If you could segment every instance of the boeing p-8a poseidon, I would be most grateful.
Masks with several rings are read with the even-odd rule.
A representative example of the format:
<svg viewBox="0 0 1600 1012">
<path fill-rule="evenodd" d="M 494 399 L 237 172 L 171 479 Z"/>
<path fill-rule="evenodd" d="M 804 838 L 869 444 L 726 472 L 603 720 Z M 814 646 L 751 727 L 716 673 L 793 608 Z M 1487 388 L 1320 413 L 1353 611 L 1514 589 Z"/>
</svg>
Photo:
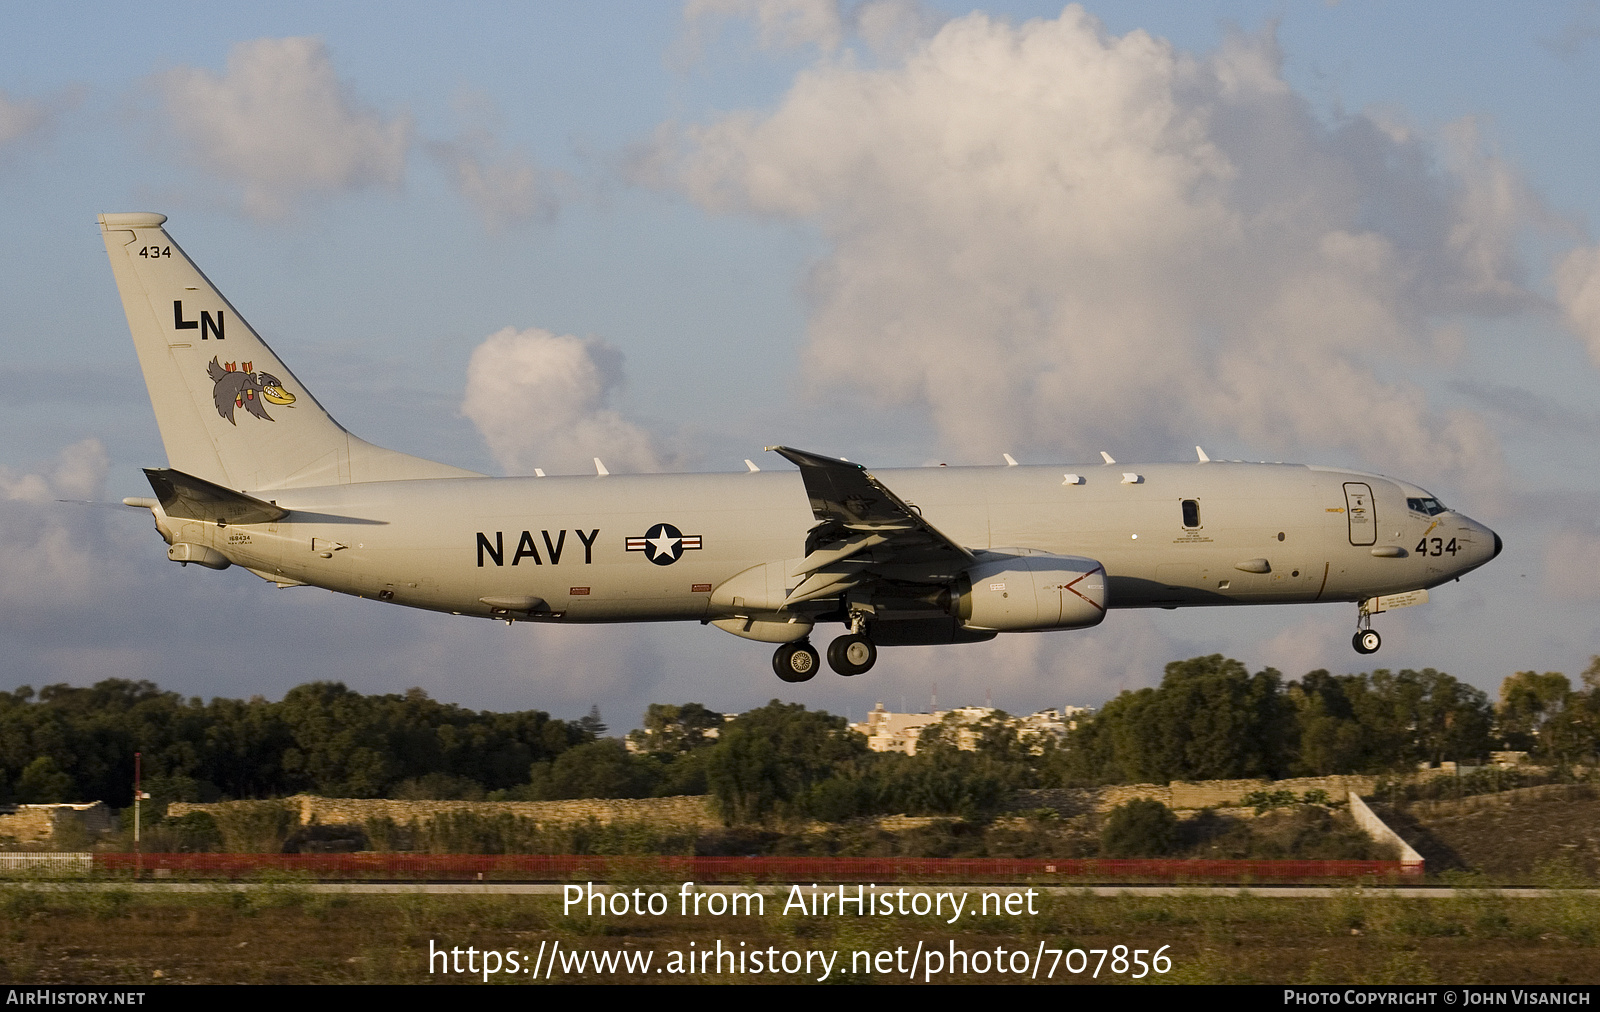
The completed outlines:
<svg viewBox="0 0 1600 1012">
<path fill-rule="evenodd" d="M 859 464 L 785 447 L 771 447 L 799 470 L 687 475 L 615 475 L 495 478 L 373 446 L 340 427 L 166 234 L 160 213 L 100 215 L 101 227 L 170 465 L 146 471 L 156 497 L 124 500 L 151 510 L 171 560 L 220 569 L 236 564 L 281 587 L 310 585 L 399 605 L 502 620 L 571 623 L 693 620 L 778 647 L 772 663 L 780 679 L 803 682 L 821 665 L 808 637 L 819 622 L 844 624 L 826 652 L 834 670 L 850 676 L 870 669 L 880 646 L 974 642 L 997 634 L 1094 627 L 1110 609 L 1341 601 L 1357 603 L 1356 650 L 1378 650 L 1372 614 L 1426 599 L 1426 590 L 1480 566 L 1500 552 L 1500 537 L 1407 482 L 1329 467 L 1211 461 L 1131 467 L 1111 460 L 1088 467 L 997 466 L 869 471 Z"/>
</svg>

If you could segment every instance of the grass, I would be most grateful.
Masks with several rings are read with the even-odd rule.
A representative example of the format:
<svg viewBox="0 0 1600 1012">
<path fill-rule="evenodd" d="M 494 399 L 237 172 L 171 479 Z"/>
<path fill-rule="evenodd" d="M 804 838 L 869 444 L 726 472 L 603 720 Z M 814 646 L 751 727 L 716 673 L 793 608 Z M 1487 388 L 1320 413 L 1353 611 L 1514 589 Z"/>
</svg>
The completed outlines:
<svg viewBox="0 0 1600 1012">
<path fill-rule="evenodd" d="M 1513 900 L 1485 888 L 1454 899 L 1403 899 L 1354 889 L 1326 899 L 1275 900 L 1249 896 L 1101 897 L 1078 895 L 1041 898 L 1038 916 L 968 918 L 952 926 L 935 917 L 811 917 L 785 913 L 769 899 L 765 917 L 563 917 L 558 897 L 480 896 L 350 896 L 312 893 L 291 883 L 271 883 L 250 890 L 168 895 L 120 891 L 44 893 L 0 886 L 0 978 L 18 984 L 467 982 L 469 975 L 428 973 L 429 940 L 441 946 L 532 953 L 544 943 L 571 947 L 656 952 L 657 968 L 670 952 L 712 946 L 840 951 L 847 961 L 851 952 L 955 946 L 959 949 L 1080 949 L 1166 947 L 1173 965 L 1164 982 L 1338 984 L 1440 982 L 1458 984 L 1595 983 L 1600 976 L 1600 907 L 1587 898 L 1563 895 Z M 801 976 L 655 975 L 649 983 L 717 981 L 792 982 Z M 859 966 L 844 974 L 846 982 L 904 982 L 904 976 L 868 973 Z M 935 978 L 947 982 L 1020 982 L 1014 976 L 967 973 Z M 567 982 L 629 980 L 625 974 L 567 974 Z M 503 977 L 502 982 L 531 982 L 531 977 Z"/>
</svg>

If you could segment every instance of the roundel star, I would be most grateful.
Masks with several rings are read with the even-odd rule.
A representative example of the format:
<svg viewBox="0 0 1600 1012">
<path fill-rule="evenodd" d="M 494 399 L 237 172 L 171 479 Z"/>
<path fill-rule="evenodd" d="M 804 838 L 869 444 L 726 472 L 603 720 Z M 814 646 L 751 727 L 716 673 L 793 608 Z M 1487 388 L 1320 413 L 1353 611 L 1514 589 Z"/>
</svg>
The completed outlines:
<svg viewBox="0 0 1600 1012">
<path fill-rule="evenodd" d="M 656 524 L 647 534 L 645 539 L 649 547 L 646 550 L 647 559 L 659 565 L 667 565 L 675 561 L 681 556 L 683 539 L 678 529 L 668 524 Z"/>
</svg>

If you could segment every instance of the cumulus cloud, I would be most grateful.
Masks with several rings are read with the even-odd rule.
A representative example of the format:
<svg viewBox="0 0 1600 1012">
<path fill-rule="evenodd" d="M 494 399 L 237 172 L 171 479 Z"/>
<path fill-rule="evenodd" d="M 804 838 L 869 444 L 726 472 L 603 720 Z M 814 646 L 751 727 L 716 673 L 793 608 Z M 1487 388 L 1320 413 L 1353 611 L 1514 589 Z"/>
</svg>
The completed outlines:
<svg viewBox="0 0 1600 1012">
<path fill-rule="evenodd" d="M 1559 262 L 1556 269 L 1557 298 L 1568 326 L 1586 345 L 1593 360 L 1600 365 L 1600 247 L 1588 246 L 1571 250 Z"/>
<path fill-rule="evenodd" d="M 933 32 L 944 18 L 913 0 L 868 0 L 850 5 L 836 0 L 689 0 L 683 11 L 692 50 L 702 47 L 705 35 L 729 21 L 746 21 L 755 28 L 757 45 L 765 49 L 791 49 L 810 45 L 827 54 L 836 51 L 850 39 L 859 39 L 878 54 L 902 53 L 918 39 Z"/>
<path fill-rule="evenodd" d="M 45 125 L 49 117 L 47 106 L 38 100 L 14 99 L 0 90 L 0 149 L 40 129 Z"/>
<path fill-rule="evenodd" d="M 13 627 L 48 621 L 64 607 L 81 606 L 103 594 L 108 584 L 102 538 L 74 529 L 79 513 L 97 511 L 55 501 L 59 499 L 93 499 L 102 494 L 108 467 L 108 456 L 101 442 L 91 438 L 64 448 L 50 466 L 32 472 L 0 467 L 0 611 L 7 614 L 5 626 Z"/>
<path fill-rule="evenodd" d="M 535 466 L 551 473 L 593 472 L 592 458 L 599 456 L 611 470 L 654 471 L 662 469 L 663 457 L 649 434 L 608 405 L 623 379 L 621 354 L 600 339 L 559 336 L 545 330 L 506 328 L 490 336 L 474 351 L 469 361 L 466 389 L 461 410 L 480 430 L 498 462 L 510 473 L 530 473 Z"/>
<path fill-rule="evenodd" d="M 473 206 L 490 232 L 497 232 L 510 225 L 529 220 L 550 220 L 556 212 L 558 203 L 547 172 L 524 152 L 503 150 L 486 134 L 476 133 L 447 142 L 431 142 L 427 148 L 445 169 L 457 189 Z"/>
<path fill-rule="evenodd" d="M 839 0 L 689 0 L 685 7 L 684 18 L 691 26 L 712 25 L 731 19 L 748 20 L 756 26 L 760 43 L 764 48 L 785 48 L 813 44 L 828 52 L 839 46 L 845 33 L 845 21 Z"/>
<path fill-rule="evenodd" d="M 875 66 L 824 57 L 797 77 L 775 112 L 734 112 L 700 125 L 666 129 L 637 165 L 641 180 L 684 192 L 708 210 L 796 219 L 819 228 L 830 248 L 811 276 L 806 372 L 815 392 L 849 390 L 876 403 L 926 409 L 950 449 L 986 459 L 998 446 L 1087 453 L 1106 445 L 1143 453 L 1225 437 L 1262 453 L 1339 448 L 1350 458 L 1432 474 L 1496 462 L 1499 448 L 1476 414 L 1438 410 L 1404 369 L 1424 361 L 1437 370 L 1442 317 L 1516 311 L 1530 301 L 1516 269 L 1515 240 L 1534 203 L 1467 122 L 1434 141 L 1376 114 L 1324 120 L 1285 81 L 1272 37 L 1233 37 L 1211 55 L 1191 55 L 1139 30 L 1115 37 L 1076 5 L 1056 19 L 1014 26 L 978 13 L 948 22 L 901 58 Z"/>
<path fill-rule="evenodd" d="M 61 115 L 77 105 L 82 97 L 82 87 L 72 87 L 48 96 L 27 98 L 13 96 L 0 89 L 0 156 L 48 134 Z"/>
<path fill-rule="evenodd" d="M 56 498 L 93 499 L 101 493 L 109 464 L 107 452 L 97 439 L 88 438 L 61 450 L 53 467 L 46 473 L 20 472 L 0 465 L 0 499 L 40 503 Z"/>
<path fill-rule="evenodd" d="M 303 197 L 371 187 L 396 187 L 402 182 L 413 128 L 406 115 L 387 116 L 359 101 L 349 83 L 338 77 L 324 42 L 315 38 L 264 38 L 236 44 L 229 53 L 225 74 L 182 66 L 158 75 L 155 82 L 162 97 L 168 127 L 199 166 L 240 189 L 243 210 L 255 217 L 269 219 L 287 216 Z"/>
</svg>

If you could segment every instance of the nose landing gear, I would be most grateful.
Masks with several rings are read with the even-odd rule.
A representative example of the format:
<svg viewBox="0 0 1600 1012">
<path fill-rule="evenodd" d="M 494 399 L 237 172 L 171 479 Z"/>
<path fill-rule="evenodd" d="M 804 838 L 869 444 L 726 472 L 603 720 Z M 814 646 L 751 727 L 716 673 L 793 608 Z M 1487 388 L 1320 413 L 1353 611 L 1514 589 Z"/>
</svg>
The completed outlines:
<svg viewBox="0 0 1600 1012">
<path fill-rule="evenodd" d="M 1381 645 L 1381 637 L 1371 626 L 1372 612 L 1368 609 L 1367 602 L 1363 601 L 1358 607 L 1358 628 L 1352 639 L 1352 644 L 1357 653 L 1367 655 L 1377 652 Z"/>
</svg>

